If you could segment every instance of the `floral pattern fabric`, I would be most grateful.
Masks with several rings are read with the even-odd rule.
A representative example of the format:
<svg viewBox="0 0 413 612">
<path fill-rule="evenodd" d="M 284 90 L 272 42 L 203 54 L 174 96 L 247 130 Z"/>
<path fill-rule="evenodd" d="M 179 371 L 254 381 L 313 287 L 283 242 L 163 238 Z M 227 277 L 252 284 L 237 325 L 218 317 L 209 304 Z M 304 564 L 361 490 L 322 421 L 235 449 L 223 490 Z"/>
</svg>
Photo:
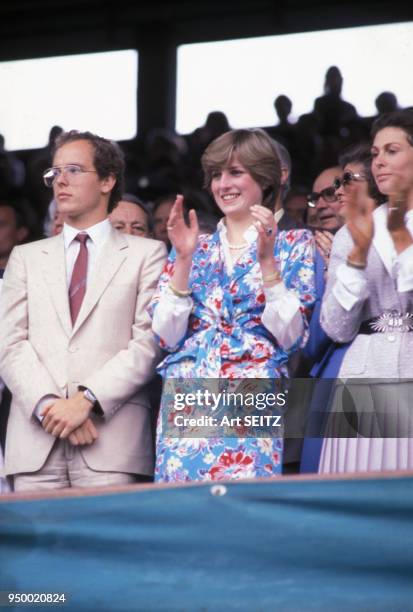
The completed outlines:
<svg viewBox="0 0 413 612">
<path fill-rule="evenodd" d="M 157 368 L 164 378 L 266 378 L 275 379 L 288 376 L 287 363 L 290 355 L 305 344 L 308 334 L 308 317 L 315 300 L 314 281 L 314 245 L 312 235 L 306 230 L 279 231 L 275 244 L 274 251 L 285 286 L 298 296 L 304 324 L 304 333 L 291 347 L 283 348 L 261 322 L 261 318 L 265 305 L 265 297 L 260 268 L 257 258 L 255 241 L 236 261 L 230 275 L 227 270 L 218 231 L 211 235 L 200 236 L 198 246 L 193 256 L 189 283 L 193 305 L 186 334 L 176 346 L 167 346 L 162 338 L 158 338 L 159 345 L 169 353 Z M 250 478 L 274 475 L 281 472 L 282 438 L 231 438 L 227 437 L 205 438 L 172 438 L 162 434 L 162 413 L 166 408 L 162 399 L 157 431 L 155 481 L 219 480 L 225 478 Z M 162 293 L 166 290 L 174 271 L 175 253 L 172 249 L 148 311 L 153 314 Z"/>
</svg>

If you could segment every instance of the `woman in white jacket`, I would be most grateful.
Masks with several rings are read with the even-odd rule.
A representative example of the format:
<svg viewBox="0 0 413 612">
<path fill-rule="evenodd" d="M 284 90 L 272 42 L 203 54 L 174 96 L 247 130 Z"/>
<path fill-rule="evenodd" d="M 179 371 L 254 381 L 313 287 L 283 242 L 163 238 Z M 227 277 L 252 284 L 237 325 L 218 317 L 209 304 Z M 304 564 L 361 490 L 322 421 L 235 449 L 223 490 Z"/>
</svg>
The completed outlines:
<svg viewBox="0 0 413 612">
<path fill-rule="evenodd" d="M 375 210 L 373 201 L 361 196 L 356 179 L 348 183 L 347 224 L 336 234 L 331 255 L 328 281 L 321 310 L 321 324 L 328 335 L 337 342 L 351 342 L 339 372 L 340 379 L 376 379 L 352 384 L 350 394 L 336 393 L 337 403 L 333 404 L 332 411 L 340 411 L 345 396 L 353 404 L 351 425 L 360 435 L 346 438 L 342 425 L 335 437 L 329 437 L 324 441 L 320 464 L 320 473 L 405 469 L 413 469 L 413 439 L 409 437 L 411 429 L 409 410 L 413 396 L 413 108 L 380 116 L 372 127 L 372 172 L 380 192 L 387 196 L 387 201 Z M 358 415 L 355 421 L 354 406 Z"/>
</svg>

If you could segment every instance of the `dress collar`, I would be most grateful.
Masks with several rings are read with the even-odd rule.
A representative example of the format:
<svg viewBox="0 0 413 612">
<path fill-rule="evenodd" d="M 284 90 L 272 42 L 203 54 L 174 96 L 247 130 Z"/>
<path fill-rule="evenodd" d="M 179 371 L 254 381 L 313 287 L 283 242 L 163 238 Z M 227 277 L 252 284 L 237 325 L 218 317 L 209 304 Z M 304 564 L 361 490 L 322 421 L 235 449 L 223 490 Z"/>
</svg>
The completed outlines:
<svg viewBox="0 0 413 612">
<path fill-rule="evenodd" d="M 258 233 L 256 227 L 252 224 L 244 231 L 243 236 L 245 240 L 249 246 L 257 240 L 257 235 Z M 228 245 L 229 243 L 227 235 L 227 229 L 225 219 L 221 219 L 218 223 L 217 228 L 221 239 L 224 244 Z"/>
</svg>

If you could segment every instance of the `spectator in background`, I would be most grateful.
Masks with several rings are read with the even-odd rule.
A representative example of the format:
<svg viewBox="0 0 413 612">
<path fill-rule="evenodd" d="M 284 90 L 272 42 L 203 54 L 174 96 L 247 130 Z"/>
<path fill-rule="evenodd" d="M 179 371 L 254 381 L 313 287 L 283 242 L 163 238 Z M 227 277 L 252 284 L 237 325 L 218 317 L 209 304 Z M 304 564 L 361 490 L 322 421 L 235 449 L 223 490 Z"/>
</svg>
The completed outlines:
<svg viewBox="0 0 413 612">
<path fill-rule="evenodd" d="M 61 233 L 63 229 L 64 223 L 64 215 L 57 210 L 56 210 L 53 221 L 52 230 L 52 236 L 55 236 Z"/>
<path fill-rule="evenodd" d="M 278 124 L 276 125 L 265 128 L 266 132 L 276 141 L 287 148 L 293 159 L 295 158 L 296 148 L 296 131 L 295 126 L 290 123 L 288 119 L 292 109 L 292 102 L 287 96 L 282 94 L 277 97 L 274 101 L 274 106 L 278 119 Z"/>
<path fill-rule="evenodd" d="M 46 217 L 44 223 L 43 228 L 43 232 L 45 237 L 49 237 L 57 235 L 62 231 L 64 223 L 64 215 L 57 210 L 56 202 L 53 198 L 49 205 Z"/>
<path fill-rule="evenodd" d="M 320 135 L 328 135 L 343 136 L 343 129 L 346 130 L 351 123 L 357 118 L 357 112 L 354 106 L 348 102 L 344 101 L 341 97 L 343 82 L 343 78 L 339 69 L 337 66 L 331 66 L 327 71 L 325 76 L 324 91 L 324 95 L 316 99 L 314 105 L 314 111 L 318 121 Z"/>
<path fill-rule="evenodd" d="M 55 125 L 50 130 L 48 137 L 48 142 L 45 147 L 32 152 L 27 165 L 27 179 L 26 184 L 30 198 L 38 212 L 39 216 L 42 220 L 47 216 L 47 212 L 50 201 L 50 193 L 44 184 L 41 177 L 43 173 L 51 164 L 52 152 L 56 138 L 64 131 L 60 126 Z"/>
<path fill-rule="evenodd" d="M 285 95 L 279 95 L 274 102 L 274 107 L 276 111 L 279 121 L 279 127 L 292 126 L 288 120 L 288 116 L 290 115 L 292 108 L 292 103 L 290 99 Z"/>
<path fill-rule="evenodd" d="M 113 227 L 124 233 L 132 235 L 148 237 L 152 235 L 149 209 L 138 197 L 127 193 L 122 195 L 123 196 L 109 216 L 109 219 Z"/>
<path fill-rule="evenodd" d="M 308 197 L 308 202 L 309 206 L 315 208 L 317 215 L 317 224 L 318 228 L 315 232 L 316 243 L 317 249 L 324 261 L 325 268 L 328 265 L 332 242 L 334 234 L 342 225 L 344 220 L 341 215 L 341 204 L 335 190 L 334 183 L 335 179 L 341 176 L 341 169 L 339 165 L 323 170 L 316 179 L 313 186 L 313 190 Z"/>
<path fill-rule="evenodd" d="M 286 147 L 276 140 L 272 139 L 272 141 L 277 152 L 281 167 L 281 187 L 275 199 L 274 212 L 274 217 L 279 230 L 297 229 L 303 226 L 285 210 L 284 203 L 290 188 L 290 181 L 292 165 L 291 157 Z"/>
<path fill-rule="evenodd" d="M 375 105 L 377 109 L 377 115 L 393 112 L 399 109 L 397 98 L 395 94 L 391 92 L 385 91 L 378 95 L 375 101 Z"/>
<path fill-rule="evenodd" d="M 373 124 L 376 119 L 382 114 L 393 112 L 399 109 L 399 106 L 396 95 L 393 93 L 388 91 L 384 91 L 377 96 L 375 100 L 375 104 L 377 111 L 376 115 L 368 117 L 362 119 L 363 124 L 366 130 L 366 138 L 368 138 Z"/>
<path fill-rule="evenodd" d="M 202 188 L 203 175 L 201 165 L 201 156 L 206 147 L 213 139 L 226 132 L 230 129 L 229 121 L 225 114 L 220 111 L 211 111 L 206 118 L 205 124 L 197 128 L 191 133 L 187 135 L 187 139 L 189 152 L 188 159 L 188 169 L 191 176 L 190 182 L 193 187 Z"/>
<path fill-rule="evenodd" d="M 7 196 L 17 189 L 20 189 L 24 183 L 26 173 L 24 163 L 14 154 L 6 150 L 5 145 L 5 137 L 0 133 L 0 196 Z"/>
<path fill-rule="evenodd" d="M 208 144 L 213 140 L 230 129 L 230 125 L 226 116 L 222 111 L 213 111 L 208 114 L 204 125 L 196 129 L 191 136 L 190 140 L 192 148 L 194 147 L 198 150 L 203 151 Z"/>
<path fill-rule="evenodd" d="M 171 130 L 161 128 L 157 128 L 149 131 L 145 138 L 141 159 L 141 166 L 133 180 L 129 176 L 128 189 L 135 193 L 145 201 L 152 201 L 166 193 L 176 193 L 184 181 L 186 169 L 184 161 L 187 148 L 186 141 Z"/>
<path fill-rule="evenodd" d="M 307 202 L 307 190 L 305 187 L 293 186 L 289 191 L 284 202 L 284 208 L 286 212 L 295 222 L 297 227 L 304 227 L 306 212 L 308 207 Z"/>
<path fill-rule="evenodd" d="M 170 246 L 167 229 L 167 222 L 175 200 L 176 195 L 168 194 L 170 195 L 161 196 L 155 200 L 152 211 L 153 229 L 153 236 L 155 239 L 163 241 L 169 250 Z"/>
<path fill-rule="evenodd" d="M 340 70 L 337 66 L 331 66 L 326 72 L 324 88 L 324 95 L 316 99 L 314 105 L 314 113 L 319 140 L 316 157 L 317 161 L 316 165 L 317 173 L 323 168 L 337 164 L 339 156 L 344 147 L 365 137 L 364 128 L 355 108 L 352 104 L 343 100 L 341 96 L 343 80 Z"/>
<path fill-rule="evenodd" d="M 23 212 L 17 199 L 10 198 L 8 199 L 0 199 L 0 278 L 4 277 L 2 276 L 11 252 L 16 245 L 24 242 L 30 237 L 30 230 L 28 222 L 25 218 Z"/>
</svg>

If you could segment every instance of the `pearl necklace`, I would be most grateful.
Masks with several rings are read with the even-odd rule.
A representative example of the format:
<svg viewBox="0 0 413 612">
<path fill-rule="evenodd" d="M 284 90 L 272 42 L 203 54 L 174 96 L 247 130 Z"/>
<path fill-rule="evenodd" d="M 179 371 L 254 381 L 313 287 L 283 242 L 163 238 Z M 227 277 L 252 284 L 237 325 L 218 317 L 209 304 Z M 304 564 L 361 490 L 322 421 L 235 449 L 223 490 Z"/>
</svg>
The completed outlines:
<svg viewBox="0 0 413 612">
<path fill-rule="evenodd" d="M 240 250 L 245 248 L 249 246 L 247 241 L 241 244 L 232 244 L 228 242 L 227 242 L 229 249 L 236 250 Z"/>
</svg>

